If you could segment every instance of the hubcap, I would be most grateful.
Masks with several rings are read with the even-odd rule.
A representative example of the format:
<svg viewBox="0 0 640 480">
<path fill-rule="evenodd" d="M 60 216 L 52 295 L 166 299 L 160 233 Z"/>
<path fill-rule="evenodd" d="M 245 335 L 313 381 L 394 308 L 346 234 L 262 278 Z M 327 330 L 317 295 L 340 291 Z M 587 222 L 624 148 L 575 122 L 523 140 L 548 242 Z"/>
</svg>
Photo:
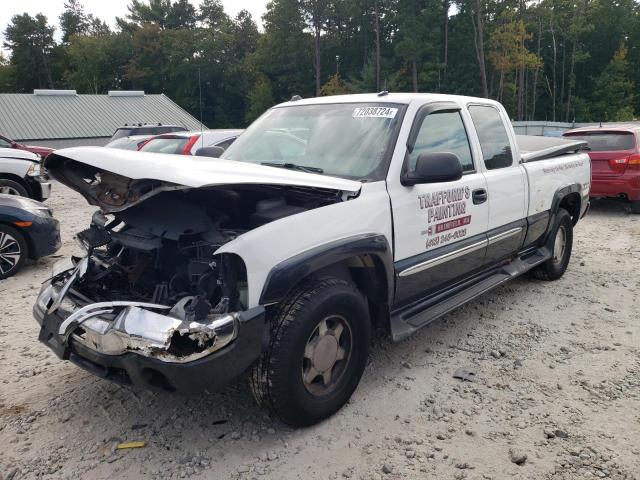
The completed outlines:
<svg viewBox="0 0 640 480">
<path fill-rule="evenodd" d="M 351 328 L 348 321 L 343 316 L 332 315 L 320 321 L 310 336 L 305 347 L 302 368 L 302 378 L 306 389 L 312 394 L 318 396 L 328 394 L 341 379 L 350 361 L 353 342 Z"/>
<path fill-rule="evenodd" d="M 0 273 L 5 274 L 9 273 L 17 264 L 21 255 L 21 249 L 19 244 L 15 238 L 7 233 L 0 232 Z"/>
<path fill-rule="evenodd" d="M 554 244 L 553 257 L 553 262 L 557 264 L 561 263 L 564 257 L 566 246 L 566 230 L 564 226 L 560 226 L 557 232 Z"/>
<path fill-rule="evenodd" d="M 20 196 L 20 192 L 16 189 L 12 187 L 8 186 L 0 186 L 0 194 L 3 194 Z"/>
</svg>

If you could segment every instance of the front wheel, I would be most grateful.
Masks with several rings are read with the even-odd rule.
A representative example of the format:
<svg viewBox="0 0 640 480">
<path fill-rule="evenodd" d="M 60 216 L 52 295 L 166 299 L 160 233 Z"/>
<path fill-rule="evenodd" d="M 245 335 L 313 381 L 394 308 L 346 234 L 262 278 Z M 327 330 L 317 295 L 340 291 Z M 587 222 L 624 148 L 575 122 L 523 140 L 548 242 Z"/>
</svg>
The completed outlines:
<svg viewBox="0 0 640 480">
<path fill-rule="evenodd" d="M 10 277 L 20 270 L 28 256 L 28 246 L 22 234 L 14 228 L 0 224 L 0 280 Z"/>
<path fill-rule="evenodd" d="M 537 267 L 533 272 L 535 277 L 543 280 L 552 281 L 561 278 L 564 274 L 568 266 L 572 252 L 573 234 L 573 223 L 570 215 L 565 209 L 560 209 L 557 213 L 553 230 L 550 237 L 552 249 L 552 254 L 551 258 Z"/>
<path fill-rule="evenodd" d="M 273 312 L 271 341 L 269 348 L 253 368 L 250 375 L 250 386 L 257 402 L 269 410 L 284 422 L 293 426 L 306 426 L 314 424 L 338 411 L 349 399 L 356 388 L 366 365 L 371 330 L 367 301 L 352 283 L 336 278 L 323 278 L 308 281 L 299 287 Z"/>
</svg>

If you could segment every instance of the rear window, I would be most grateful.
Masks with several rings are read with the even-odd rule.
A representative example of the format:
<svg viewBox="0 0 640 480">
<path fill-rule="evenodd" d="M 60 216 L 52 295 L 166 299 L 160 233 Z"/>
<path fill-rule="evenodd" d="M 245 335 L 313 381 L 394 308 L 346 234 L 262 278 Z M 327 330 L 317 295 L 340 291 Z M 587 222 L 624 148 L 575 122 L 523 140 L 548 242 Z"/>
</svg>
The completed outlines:
<svg viewBox="0 0 640 480">
<path fill-rule="evenodd" d="M 186 145 L 189 141 L 189 138 L 154 138 L 144 144 L 140 151 L 170 154 L 181 154 Z"/>
<path fill-rule="evenodd" d="M 591 150 L 595 152 L 624 151 L 634 150 L 636 146 L 635 143 L 635 138 L 633 134 L 629 132 L 599 132 L 587 133 L 585 133 L 564 135 L 567 137 L 587 141 Z"/>
</svg>

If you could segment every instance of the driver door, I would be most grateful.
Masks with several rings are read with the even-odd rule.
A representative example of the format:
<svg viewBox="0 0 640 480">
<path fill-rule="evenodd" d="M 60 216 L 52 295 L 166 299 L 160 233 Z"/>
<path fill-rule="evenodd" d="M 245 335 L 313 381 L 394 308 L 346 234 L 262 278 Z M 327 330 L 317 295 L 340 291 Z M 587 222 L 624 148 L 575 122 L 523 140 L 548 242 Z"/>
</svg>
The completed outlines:
<svg viewBox="0 0 640 480">
<path fill-rule="evenodd" d="M 423 153 L 452 153 L 458 156 L 463 168 L 463 177 L 456 181 L 404 186 L 400 181 L 389 186 L 394 222 L 395 254 L 395 267 L 397 276 L 396 307 L 402 306 L 443 288 L 483 265 L 487 246 L 486 235 L 488 220 L 487 184 L 483 173 L 478 170 L 477 151 L 475 155 L 464 124 L 470 121 L 455 103 L 444 102 L 425 106 L 417 114 L 409 138 L 403 173 L 414 169 L 418 156 Z"/>
</svg>

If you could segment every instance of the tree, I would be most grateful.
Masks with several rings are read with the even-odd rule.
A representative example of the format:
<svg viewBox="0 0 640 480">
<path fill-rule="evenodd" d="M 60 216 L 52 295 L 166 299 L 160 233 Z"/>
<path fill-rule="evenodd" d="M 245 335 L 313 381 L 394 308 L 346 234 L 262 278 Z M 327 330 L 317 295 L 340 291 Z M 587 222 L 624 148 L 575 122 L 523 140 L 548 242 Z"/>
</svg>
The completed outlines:
<svg viewBox="0 0 640 480">
<path fill-rule="evenodd" d="M 337 73 L 330 76 L 328 81 L 321 87 L 321 96 L 341 95 L 349 93 L 348 89 L 342 81 L 339 74 Z"/>
<path fill-rule="evenodd" d="M 249 107 L 246 114 L 245 119 L 247 123 L 251 123 L 261 115 L 268 109 L 275 104 L 270 83 L 266 77 L 262 76 L 257 81 L 249 93 L 248 97 L 249 103 Z"/>
<path fill-rule="evenodd" d="M 303 17 L 313 34 L 314 46 L 315 93 L 318 97 L 321 93 L 321 57 L 320 42 L 321 34 L 325 29 L 329 8 L 329 2 L 326 0 L 300 0 L 300 6 Z"/>
<path fill-rule="evenodd" d="M 62 39 L 63 43 L 68 43 L 72 36 L 80 34 L 86 33 L 90 25 L 90 18 L 84 11 L 83 5 L 77 0 L 67 0 L 64 4 L 64 11 L 59 17 L 60 26 L 62 31 Z"/>
<path fill-rule="evenodd" d="M 53 88 L 54 84 L 51 72 L 50 63 L 55 45 L 53 36 L 54 28 L 48 25 L 46 17 L 40 13 L 33 17 L 26 13 L 19 15 L 15 15 L 6 29 L 4 47 L 11 51 L 10 63 L 12 70 L 13 83 L 18 91 L 28 92 L 36 88 Z"/>
<path fill-rule="evenodd" d="M 629 76 L 628 50 L 625 45 L 621 44 L 608 65 L 596 80 L 593 93 L 592 108 L 592 118 L 596 121 L 627 121 L 634 119 L 634 109 L 633 111 L 635 85 Z"/>
</svg>

